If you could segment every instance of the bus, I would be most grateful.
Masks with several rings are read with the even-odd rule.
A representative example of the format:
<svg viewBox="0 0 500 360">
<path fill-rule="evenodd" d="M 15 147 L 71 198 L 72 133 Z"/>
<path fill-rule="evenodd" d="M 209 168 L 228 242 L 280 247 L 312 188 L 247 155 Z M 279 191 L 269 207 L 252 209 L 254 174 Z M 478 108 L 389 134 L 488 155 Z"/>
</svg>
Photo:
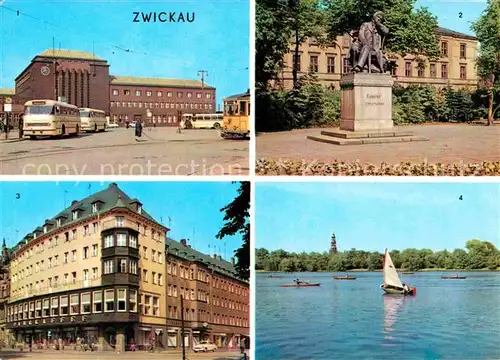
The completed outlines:
<svg viewBox="0 0 500 360">
<path fill-rule="evenodd" d="M 216 129 L 221 129 L 223 122 L 223 114 L 182 114 L 181 128 L 188 129 L 199 129 L 203 128 Z"/>
<path fill-rule="evenodd" d="M 66 103 L 53 100 L 32 100 L 26 102 L 24 106 L 23 129 L 23 135 L 30 136 L 31 139 L 36 139 L 37 136 L 51 136 L 78 135 L 81 129 L 81 124 L 80 113 L 78 107 Z"/>
<path fill-rule="evenodd" d="M 95 109 L 87 108 L 80 108 L 79 110 L 80 114 L 82 130 L 85 131 L 91 131 L 95 132 L 100 131 L 105 131 L 107 126 L 107 120 L 105 111 Z"/>
<path fill-rule="evenodd" d="M 245 93 L 234 95 L 223 99 L 224 103 L 223 126 L 221 132 L 221 137 L 225 139 L 236 138 L 249 138 L 250 134 L 249 126 L 250 108 L 250 92 L 248 91 Z"/>
</svg>

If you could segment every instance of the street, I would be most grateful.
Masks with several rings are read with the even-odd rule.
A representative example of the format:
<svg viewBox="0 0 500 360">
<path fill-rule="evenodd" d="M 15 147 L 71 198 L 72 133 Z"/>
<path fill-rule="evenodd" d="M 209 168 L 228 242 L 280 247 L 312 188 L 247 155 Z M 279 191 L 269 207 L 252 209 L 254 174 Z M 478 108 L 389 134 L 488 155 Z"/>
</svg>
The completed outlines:
<svg viewBox="0 0 500 360">
<path fill-rule="evenodd" d="M 133 129 L 118 128 L 110 129 L 103 133 L 82 133 L 77 137 L 65 137 L 61 139 L 42 138 L 37 140 L 23 139 L 15 139 L 15 132 L 9 133 L 9 140 L 4 140 L 3 133 L 0 142 L 0 173 L 6 175 L 163 175 L 244 175 L 249 173 L 249 140 L 226 140 L 221 138 L 217 130 L 184 130 L 179 134 L 177 128 L 163 127 L 164 128 L 145 129 L 141 138 L 135 138 Z"/>
<path fill-rule="evenodd" d="M 182 354 L 180 350 L 171 350 L 153 353 L 141 351 L 132 352 L 116 353 L 111 351 L 107 352 L 80 352 L 73 350 L 56 351 L 54 350 L 34 350 L 31 352 L 25 350 L 21 352 L 20 350 L 2 349 L 0 352 L 0 360 L 20 359 L 53 360 L 84 360 L 88 359 L 105 360 L 119 359 L 148 360 L 153 359 L 182 360 Z M 195 353 L 191 351 L 186 351 L 186 360 L 238 360 L 244 357 L 237 351 L 226 351 L 220 350 L 220 351 L 205 353 Z M 248 360 L 250 359 L 247 355 Z"/>
</svg>

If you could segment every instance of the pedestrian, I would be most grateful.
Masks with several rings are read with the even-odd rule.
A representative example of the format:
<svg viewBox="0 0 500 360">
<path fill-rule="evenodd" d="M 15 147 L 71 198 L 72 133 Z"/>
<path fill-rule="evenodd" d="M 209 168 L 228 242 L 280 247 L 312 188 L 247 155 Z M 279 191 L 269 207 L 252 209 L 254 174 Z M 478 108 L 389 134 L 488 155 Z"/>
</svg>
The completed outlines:
<svg viewBox="0 0 500 360">
<path fill-rule="evenodd" d="M 19 139 L 22 139 L 23 137 L 23 126 L 24 122 L 23 118 L 23 114 L 21 114 L 19 120 L 18 131 L 19 129 Z"/>
<path fill-rule="evenodd" d="M 142 135 L 142 125 L 140 121 L 137 121 L 135 125 L 135 136 L 137 137 L 141 137 Z"/>
</svg>

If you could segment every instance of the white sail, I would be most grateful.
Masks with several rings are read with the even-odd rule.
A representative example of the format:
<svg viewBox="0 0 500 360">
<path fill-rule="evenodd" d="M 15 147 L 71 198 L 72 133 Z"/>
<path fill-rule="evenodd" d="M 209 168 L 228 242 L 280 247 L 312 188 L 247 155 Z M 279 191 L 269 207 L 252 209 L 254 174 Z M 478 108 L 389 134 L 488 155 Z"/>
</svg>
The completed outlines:
<svg viewBox="0 0 500 360">
<path fill-rule="evenodd" d="M 400 280 L 389 253 L 386 248 L 385 254 L 384 267 L 383 272 L 384 270 L 384 285 L 388 285 L 396 287 L 403 288 L 403 286 Z"/>
</svg>

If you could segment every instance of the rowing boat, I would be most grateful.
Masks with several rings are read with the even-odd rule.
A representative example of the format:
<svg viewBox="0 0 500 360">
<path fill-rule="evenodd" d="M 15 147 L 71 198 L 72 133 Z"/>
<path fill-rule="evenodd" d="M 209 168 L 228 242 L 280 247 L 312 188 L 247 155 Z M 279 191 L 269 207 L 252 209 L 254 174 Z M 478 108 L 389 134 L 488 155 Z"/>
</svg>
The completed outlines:
<svg viewBox="0 0 500 360">
<path fill-rule="evenodd" d="M 334 276 L 333 278 L 336 280 L 356 280 L 356 278 L 357 277 L 348 275 L 346 276 Z"/>
<path fill-rule="evenodd" d="M 460 276 L 456 275 L 453 275 L 449 276 L 441 276 L 442 279 L 465 279 L 468 277 L 466 276 Z"/>
<path fill-rule="evenodd" d="M 281 284 L 280 287 L 309 287 L 320 286 L 320 283 L 303 283 L 299 284 Z"/>
</svg>

